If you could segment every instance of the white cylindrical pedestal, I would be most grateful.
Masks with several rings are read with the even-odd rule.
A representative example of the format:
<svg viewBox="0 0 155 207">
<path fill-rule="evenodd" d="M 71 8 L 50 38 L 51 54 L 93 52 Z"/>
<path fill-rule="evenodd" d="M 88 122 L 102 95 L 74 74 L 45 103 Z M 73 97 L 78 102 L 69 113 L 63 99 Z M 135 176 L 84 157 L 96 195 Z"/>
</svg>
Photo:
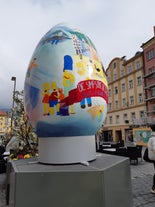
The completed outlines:
<svg viewBox="0 0 155 207">
<path fill-rule="evenodd" d="M 95 136 L 76 136 L 72 137 L 47 137 L 49 138 L 43 137 L 39 137 L 39 162 L 49 164 L 62 164 L 77 163 L 86 161 L 90 161 L 96 159 L 96 157 Z"/>
</svg>

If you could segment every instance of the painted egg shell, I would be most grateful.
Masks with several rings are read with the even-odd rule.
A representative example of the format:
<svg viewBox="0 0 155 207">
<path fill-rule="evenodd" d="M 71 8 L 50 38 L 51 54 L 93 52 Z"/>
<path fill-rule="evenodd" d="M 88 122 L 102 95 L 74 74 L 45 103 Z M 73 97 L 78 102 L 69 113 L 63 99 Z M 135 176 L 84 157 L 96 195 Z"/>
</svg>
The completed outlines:
<svg viewBox="0 0 155 207">
<path fill-rule="evenodd" d="M 24 89 L 24 103 L 27 116 L 31 124 L 39 137 L 54 137 L 77 136 L 81 136 L 94 135 L 101 126 L 102 125 L 107 113 L 108 91 L 107 80 L 102 63 L 99 58 L 95 47 L 89 37 L 81 32 L 63 25 L 57 25 L 45 34 L 38 44 L 33 54 L 28 67 L 25 80 Z"/>
</svg>

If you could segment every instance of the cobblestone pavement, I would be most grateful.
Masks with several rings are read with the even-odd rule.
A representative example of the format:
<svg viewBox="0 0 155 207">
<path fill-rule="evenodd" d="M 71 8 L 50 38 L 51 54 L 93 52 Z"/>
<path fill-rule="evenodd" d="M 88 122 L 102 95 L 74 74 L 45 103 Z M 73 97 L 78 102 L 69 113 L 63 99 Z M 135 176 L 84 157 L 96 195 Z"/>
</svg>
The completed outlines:
<svg viewBox="0 0 155 207">
<path fill-rule="evenodd" d="M 150 192 L 152 185 L 153 175 L 155 172 L 153 165 L 154 164 L 147 163 L 144 161 L 139 160 L 139 164 L 137 165 L 130 165 L 131 169 L 131 179 L 132 187 L 133 203 L 133 207 L 155 207 L 155 195 L 151 194 Z M 2 174 L 0 174 L 0 207 L 9 207 L 6 205 L 5 198 L 5 180 L 6 174 L 4 173 Z"/>
<path fill-rule="evenodd" d="M 144 161 L 139 161 L 139 164 L 137 165 L 131 165 L 131 177 L 133 201 L 133 207 L 155 207 L 155 195 L 151 193 L 150 192 L 152 185 L 153 180 L 153 176 L 155 172 L 153 164 L 149 163 L 147 163 Z"/>
</svg>

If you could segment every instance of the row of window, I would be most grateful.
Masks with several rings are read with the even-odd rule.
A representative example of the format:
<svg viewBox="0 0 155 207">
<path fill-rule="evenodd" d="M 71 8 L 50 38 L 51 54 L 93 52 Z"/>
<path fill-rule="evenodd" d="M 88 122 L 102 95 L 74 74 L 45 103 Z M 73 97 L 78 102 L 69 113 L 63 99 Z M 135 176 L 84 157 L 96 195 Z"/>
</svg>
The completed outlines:
<svg viewBox="0 0 155 207">
<path fill-rule="evenodd" d="M 146 60 L 148 61 L 154 58 L 154 50 L 153 48 L 147 52 L 146 55 Z M 114 73 L 113 74 L 113 81 L 117 80 L 118 77 L 117 64 L 115 61 L 113 64 Z M 140 68 L 142 65 L 140 64 L 142 64 L 139 58 L 138 61 L 137 59 L 134 63 L 134 66 L 136 70 Z M 133 70 L 133 64 L 128 64 L 127 66 L 127 73 L 130 74 Z M 120 73 L 120 77 L 122 77 L 126 75 L 125 70 L 126 68 L 122 67 L 124 68 L 121 68 Z M 112 78 L 108 77 L 108 82 L 110 82 L 110 79 Z M 154 71 L 154 68 L 151 68 L 151 70 L 153 69 Z M 149 72 L 151 72 L 150 70 Z"/>
<path fill-rule="evenodd" d="M 129 104 L 128 103 L 127 99 L 125 98 L 122 99 L 122 107 L 127 107 L 128 105 L 132 105 L 136 104 L 135 103 L 135 101 L 134 96 L 130 96 L 129 99 Z M 139 104 L 144 102 L 143 95 L 144 94 L 140 93 L 138 95 L 138 102 Z M 119 101 L 117 100 L 115 100 L 115 107 L 114 105 L 115 109 L 117 109 L 119 108 Z M 109 102 L 108 105 L 108 110 L 111 110 L 112 108 L 112 103 Z"/>
<path fill-rule="evenodd" d="M 117 68 L 117 64 L 115 61 L 113 64 L 114 72 L 113 77 L 113 81 L 117 80 L 118 78 L 118 72 L 116 68 Z M 141 66 L 140 60 L 136 60 L 138 61 L 135 61 L 135 68 L 136 70 L 140 68 Z M 130 74 L 133 70 L 133 68 L 131 64 L 130 63 L 127 67 L 127 73 Z M 120 77 L 122 77 L 126 75 L 124 66 L 122 69 L 121 67 L 120 73 Z M 110 77 L 108 77 L 108 82 L 110 82 Z"/>
<path fill-rule="evenodd" d="M 120 123 L 120 117 L 121 119 L 120 115 L 116 115 L 115 117 L 111 116 L 109 116 L 109 124 L 115 124 L 116 122 L 116 124 Z M 131 112 L 130 116 L 130 120 L 133 121 L 136 119 L 136 113 L 135 112 Z M 129 122 L 128 114 L 126 113 L 124 113 L 123 116 L 124 123 Z M 139 117 L 142 118 L 144 117 L 144 111 L 140 111 L 139 113 Z"/>
<path fill-rule="evenodd" d="M 134 88 L 134 84 L 133 80 L 129 80 L 128 85 L 129 89 L 133 89 Z M 138 77 L 137 78 L 137 86 L 143 85 L 142 84 L 142 77 L 140 76 Z M 124 92 L 126 91 L 126 84 L 124 83 L 122 83 L 121 87 L 121 91 Z M 114 89 L 114 94 L 118 94 L 118 86 L 115 86 Z M 111 89 L 109 89 L 109 97 L 111 97 Z"/>
<path fill-rule="evenodd" d="M 7 125 L 8 122 L 7 121 L 3 122 L 5 121 L 0 121 L 0 125 Z"/>
</svg>

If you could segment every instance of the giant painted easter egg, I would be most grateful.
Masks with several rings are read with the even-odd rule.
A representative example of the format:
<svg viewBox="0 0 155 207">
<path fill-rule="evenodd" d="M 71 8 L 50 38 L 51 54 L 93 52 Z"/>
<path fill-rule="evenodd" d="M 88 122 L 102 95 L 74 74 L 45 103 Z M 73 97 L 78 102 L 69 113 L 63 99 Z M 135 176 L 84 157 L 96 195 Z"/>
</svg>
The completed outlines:
<svg viewBox="0 0 155 207">
<path fill-rule="evenodd" d="M 63 25 L 56 25 L 42 37 L 42 38 L 35 49 L 29 64 L 26 75 L 24 89 L 25 95 L 24 99 L 27 116 L 39 137 L 57 137 L 59 138 L 67 136 L 79 136 L 94 135 L 103 123 L 106 116 L 107 110 L 108 92 L 106 75 L 105 74 L 102 63 L 98 55 L 95 47 L 89 37 L 81 32 Z"/>
</svg>

